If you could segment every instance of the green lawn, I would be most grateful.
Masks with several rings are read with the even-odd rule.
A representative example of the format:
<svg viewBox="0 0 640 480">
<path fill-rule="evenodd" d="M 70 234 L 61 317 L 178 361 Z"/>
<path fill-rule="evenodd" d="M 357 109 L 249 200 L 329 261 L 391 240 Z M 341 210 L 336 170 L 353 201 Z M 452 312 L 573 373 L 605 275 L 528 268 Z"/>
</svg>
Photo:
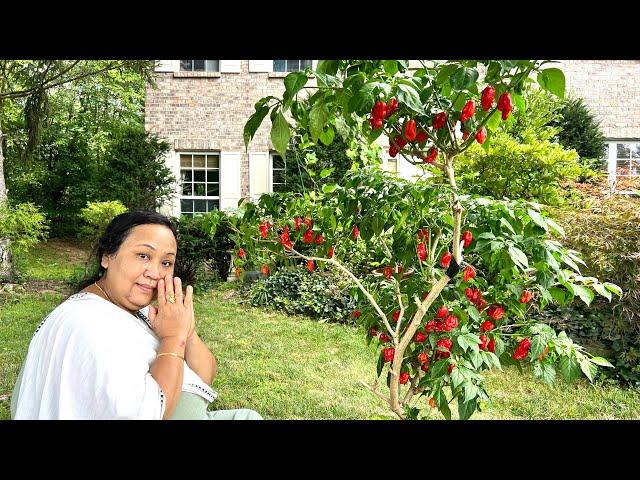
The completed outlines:
<svg viewBox="0 0 640 480">
<path fill-rule="evenodd" d="M 250 307 L 239 302 L 237 296 L 225 301 L 224 296 L 234 285 L 224 284 L 215 290 L 196 299 L 197 330 L 218 359 L 218 374 L 213 385 L 220 394 L 215 408 L 253 408 L 269 419 L 366 419 L 390 415 L 383 403 L 359 384 L 360 379 L 370 383 L 375 375 L 376 348 L 366 346 L 363 335 L 356 329 L 336 324 L 319 323 L 302 317 L 294 317 Z M 544 385 L 528 373 L 522 374 L 515 369 L 487 372 L 487 388 L 493 400 L 483 411 L 475 415 L 473 419 L 640 419 L 640 392 L 609 385 L 591 385 L 584 380 L 567 386 L 562 380 L 552 387 Z M 63 295 L 39 295 L 31 293 L 0 297 L 0 399 L 10 393 L 33 331 L 48 312 L 64 299 Z M 9 399 L 0 400 L 0 419 L 9 418 Z M 439 418 L 437 411 L 429 410 L 431 418 Z"/>
</svg>

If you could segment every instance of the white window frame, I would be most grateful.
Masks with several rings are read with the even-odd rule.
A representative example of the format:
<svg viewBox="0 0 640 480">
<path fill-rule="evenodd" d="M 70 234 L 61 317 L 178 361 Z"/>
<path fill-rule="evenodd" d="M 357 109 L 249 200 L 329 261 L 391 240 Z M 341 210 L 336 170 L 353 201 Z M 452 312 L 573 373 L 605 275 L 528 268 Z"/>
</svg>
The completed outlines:
<svg viewBox="0 0 640 480">
<path fill-rule="evenodd" d="M 190 70 L 183 70 L 182 65 L 182 60 L 178 60 L 179 67 L 179 71 L 182 72 L 218 72 L 218 74 L 221 70 L 221 61 L 219 60 L 204 60 L 205 64 L 205 66 L 204 70 L 195 70 L 195 60 L 191 60 L 192 62 L 192 69 Z M 211 61 L 216 61 L 218 62 L 218 66 L 217 70 L 207 70 L 207 62 L 213 62 Z"/>
<path fill-rule="evenodd" d="M 189 215 L 193 218 L 198 214 L 205 214 L 213 210 L 208 210 L 208 204 L 205 202 L 207 212 L 183 212 L 182 207 L 182 200 L 195 200 L 216 201 L 220 210 L 220 195 L 221 175 L 220 171 L 221 157 L 221 152 L 217 151 L 177 151 L 178 156 L 179 176 L 180 181 L 179 186 L 179 206 L 180 216 L 185 215 Z M 194 195 L 195 189 L 194 171 L 201 168 L 194 169 L 193 162 L 193 157 L 205 155 L 205 195 Z M 191 175 L 192 195 L 183 195 L 183 188 L 182 171 L 188 169 L 182 166 L 182 156 L 191 155 Z M 218 170 L 218 196 L 212 196 L 208 195 L 208 184 L 217 182 L 207 182 L 207 172 Z M 209 157 L 214 157 L 218 156 L 218 168 L 209 168 Z"/>
<path fill-rule="evenodd" d="M 609 151 L 607 158 L 609 181 L 614 182 L 617 177 L 630 178 L 640 176 L 640 154 L 636 153 L 634 154 L 634 146 L 640 146 L 640 140 L 616 140 L 614 141 L 607 141 Z M 632 170 L 635 163 L 635 172 L 628 175 L 623 175 L 618 173 L 618 161 L 625 161 L 629 164 L 629 169 Z M 628 159 L 624 158 L 619 158 L 617 151 L 620 144 L 628 145 L 630 148 L 630 155 Z"/>
<path fill-rule="evenodd" d="M 275 152 L 270 152 L 269 159 L 269 185 L 270 193 L 274 193 L 274 182 L 273 180 L 274 164 L 273 160 L 275 156 L 282 157 L 279 153 Z M 283 169 L 276 169 L 281 170 L 286 172 L 286 168 L 287 165 L 286 158 L 282 158 L 286 167 Z M 285 179 L 285 183 L 277 183 L 280 185 L 286 185 L 286 177 Z"/>
<path fill-rule="evenodd" d="M 310 59 L 308 60 L 283 60 L 285 63 L 285 69 L 283 70 L 276 70 L 275 67 L 275 62 L 280 61 L 282 60 L 273 60 L 272 70 L 273 72 L 282 73 L 288 73 L 300 71 L 304 71 L 305 68 L 300 68 L 301 66 L 301 62 L 305 61 L 309 62 L 309 67 L 314 68 L 315 68 L 315 66 L 313 62 L 314 61 Z M 298 70 L 289 70 L 289 62 L 291 61 L 298 62 Z"/>
</svg>

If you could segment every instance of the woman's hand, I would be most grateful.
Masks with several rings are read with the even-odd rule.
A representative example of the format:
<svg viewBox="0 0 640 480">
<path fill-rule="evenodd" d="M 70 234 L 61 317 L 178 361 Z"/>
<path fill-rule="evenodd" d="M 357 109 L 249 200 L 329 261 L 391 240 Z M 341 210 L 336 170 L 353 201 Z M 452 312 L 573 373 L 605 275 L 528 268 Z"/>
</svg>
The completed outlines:
<svg viewBox="0 0 640 480">
<path fill-rule="evenodd" d="M 191 285 L 187 286 L 185 295 L 183 295 L 181 279 L 168 274 L 165 278 L 158 281 L 157 289 L 158 309 L 150 307 L 149 312 L 149 318 L 153 329 L 160 339 L 168 337 L 175 337 L 183 339 L 188 339 L 193 333 L 195 329 L 195 324 L 193 306 L 193 289 Z M 175 296 L 175 303 L 171 303 L 166 299 L 171 298 L 172 295 Z"/>
</svg>

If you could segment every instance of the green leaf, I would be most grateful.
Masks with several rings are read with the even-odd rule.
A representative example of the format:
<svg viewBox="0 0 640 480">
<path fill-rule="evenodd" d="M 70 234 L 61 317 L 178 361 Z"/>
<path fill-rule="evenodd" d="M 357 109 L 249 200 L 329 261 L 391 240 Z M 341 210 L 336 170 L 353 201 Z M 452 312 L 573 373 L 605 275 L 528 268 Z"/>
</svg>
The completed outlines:
<svg viewBox="0 0 640 480">
<path fill-rule="evenodd" d="M 384 360 L 382 352 L 380 352 L 377 365 L 377 377 L 380 377 L 384 364 Z"/>
<path fill-rule="evenodd" d="M 551 364 L 536 362 L 533 368 L 533 372 L 535 376 L 542 379 L 544 383 L 550 385 L 554 383 L 556 374 L 555 368 Z"/>
<path fill-rule="evenodd" d="M 475 306 L 469 306 L 466 311 L 467 311 L 469 315 L 474 321 L 479 322 L 481 318 L 479 313 Z"/>
<path fill-rule="evenodd" d="M 468 420 L 472 416 L 476 409 L 476 399 L 474 398 L 466 403 L 461 397 L 458 397 L 458 412 L 460 420 Z"/>
<path fill-rule="evenodd" d="M 539 335 L 535 335 L 532 341 L 530 350 L 531 356 L 534 360 L 535 359 L 540 356 L 543 352 L 545 348 L 547 343 L 546 339 Z"/>
<path fill-rule="evenodd" d="M 384 61 L 383 62 L 383 68 L 388 75 L 391 76 L 395 75 L 398 71 L 398 64 L 396 60 L 386 60 Z"/>
<path fill-rule="evenodd" d="M 291 98 L 300 91 L 307 81 L 307 75 L 303 72 L 293 72 L 287 75 L 284 79 L 285 90 L 290 97 Z"/>
<path fill-rule="evenodd" d="M 316 72 L 318 72 L 330 75 L 336 75 L 339 65 L 339 60 L 320 60 L 317 65 Z"/>
<path fill-rule="evenodd" d="M 470 381 L 469 381 L 464 384 L 464 402 L 467 402 L 477 397 L 478 393 L 478 387 L 475 385 Z"/>
<path fill-rule="evenodd" d="M 482 353 L 487 356 L 486 357 L 490 359 L 491 362 L 497 369 L 502 370 L 502 367 L 499 358 L 496 354 L 492 352 L 487 351 Z"/>
<path fill-rule="evenodd" d="M 503 225 L 515 235 L 515 231 L 512 226 L 505 218 L 501 217 L 500 219 L 500 223 Z"/>
<path fill-rule="evenodd" d="M 463 384 L 465 380 L 463 376 L 458 368 L 455 368 L 451 373 L 451 381 L 455 389 L 456 388 Z"/>
<path fill-rule="evenodd" d="M 613 365 L 603 357 L 593 357 L 589 360 L 593 363 L 600 366 L 609 367 L 614 368 L 614 365 Z"/>
<path fill-rule="evenodd" d="M 548 231 L 548 226 L 546 221 L 539 212 L 536 211 L 528 208 L 527 212 L 532 221 L 541 227 L 546 231 Z"/>
<path fill-rule="evenodd" d="M 565 93 L 565 77 L 563 71 L 557 68 L 548 68 L 538 73 L 537 80 L 541 87 L 562 99 Z"/>
<path fill-rule="evenodd" d="M 609 282 L 606 282 L 603 284 L 606 289 L 614 293 L 620 297 L 621 297 L 623 292 L 621 288 L 617 285 Z"/>
<path fill-rule="evenodd" d="M 551 295 L 555 301 L 562 305 L 566 304 L 567 296 L 566 292 L 561 289 L 557 287 L 550 287 L 548 290 Z"/>
<path fill-rule="evenodd" d="M 587 306 L 589 306 L 595 295 L 591 290 L 583 286 L 575 284 L 571 284 L 573 288 L 573 293 L 579 297 Z"/>
<path fill-rule="evenodd" d="M 423 107 L 420 101 L 417 91 L 413 88 L 405 84 L 398 84 L 398 90 L 397 94 L 399 102 L 405 105 L 412 110 L 417 113 L 424 114 L 425 112 Z"/>
<path fill-rule="evenodd" d="M 463 67 L 459 67 L 453 74 L 450 79 L 451 87 L 455 90 L 464 90 L 469 88 L 473 84 L 477 81 L 479 75 L 477 70 L 471 68 Z"/>
<path fill-rule="evenodd" d="M 286 152 L 290 137 L 290 127 L 287 122 L 281 111 L 279 111 L 274 120 L 271 131 L 271 140 L 275 148 L 282 157 L 286 159 Z"/>
<path fill-rule="evenodd" d="M 520 265 L 523 269 L 528 267 L 528 260 L 525 254 L 521 250 L 514 246 L 509 246 L 508 251 L 509 255 L 516 265 Z"/>
<path fill-rule="evenodd" d="M 545 219 L 549 227 L 557 233 L 563 237 L 565 236 L 565 232 L 563 228 L 561 226 L 551 219 L 547 218 L 548 219 Z"/>
<path fill-rule="evenodd" d="M 354 94 L 349 101 L 348 106 L 350 112 L 354 112 L 358 115 L 363 115 L 371 111 L 373 107 L 375 102 L 373 92 L 371 88 L 367 88 L 364 86 Z"/>
<path fill-rule="evenodd" d="M 449 408 L 447 399 L 445 394 L 441 388 L 437 388 L 434 392 L 433 397 L 436 403 L 436 404 L 440 411 L 447 420 L 451 420 L 451 412 Z"/>
<path fill-rule="evenodd" d="M 325 124 L 327 123 L 328 117 L 328 112 L 325 105 L 320 103 L 315 103 L 312 107 L 309 116 L 309 128 L 313 141 L 317 142 L 319 137 L 323 134 Z"/>
<path fill-rule="evenodd" d="M 321 179 L 328 177 L 335 169 L 335 167 L 330 167 L 332 168 L 326 168 L 321 171 L 319 176 L 320 176 Z"/>
<path fill-rule="evenodd" d="M 580 368 L 587 378 L 593 383 L 593 377 L 597 372 L 597 367 L 590 362 L 588 358 L 583 356 L 578 361 Z"/>
<path fill-rule="evenodd" d="M 319 136 L 320 141 L 326 146 L 330 145 L 333 141 L 335 133 L 334 129 L 331 125 L 327 125 L 327 129 L 322 131 L 322 132 Z"/>
<path fill-rule="evenodd" d="M 431 374 L 431 378 L 434 379 L 444 376 L 448 369 L 449 363 L 447 359 L 442 359 L 437 361 L 430 370 Z"/>
<path fill-rule="evenodd" d="M 495 338 L 494 336 L 495 342 L 495 348 L 494 348 L 496 356 L 500 357 L 505 350 L 505 346 L 504 342 L 501 338 L 496 336 Z"/>
<path fill-rule="evenodd" d="M 594 283 L 592 286 L 596 291 L 596 292 L 602 296 L 606 297 L 609 301 L 612 299 L 612 295 L 610 291 L 607 290 L 603 284 L 598 283 Z"/>
<path fill-rule="evenodd" d="M 580 377 L 580 367 L 577 360 L 573 355 L 568 356 L 562 356 L 560 359 L 560 366 L 559 364 L 560 372 L 563 377 L 567 382 L 571 382 L 576 379 Z"/>
<path fill-rule="evenodd" d="M 436 85 L 440 86 L 450 81 L 450 77 L 460 66 L 453 64 L 447 64 L 440 68 L 435 81 Z"/>
<path fill-rule="evenodd" d="M 243 134 L 245 149 L 248 148 L 248 145 L 251 140 L 267 114 L 269 111 L 269 107 L 266 105 L 264 105 L 251 115 L 244 127 Z"/>
<path fill-rule="evenodd" d="M 502 120 L 501 119 L 501 112 L 497 110 L 495 110 L 490 116 L 486 124 L 487 129 L 491 131 L 496 131 L 494 130 L 498 129 L 501 124 Z"/>
<path fill-rule="evenodd" d="M 483 361 L 478 350 L 471 350 L 470 353 L 469 357 L 475 369 L 479 369 L 482 365 Z"/>
</svg>

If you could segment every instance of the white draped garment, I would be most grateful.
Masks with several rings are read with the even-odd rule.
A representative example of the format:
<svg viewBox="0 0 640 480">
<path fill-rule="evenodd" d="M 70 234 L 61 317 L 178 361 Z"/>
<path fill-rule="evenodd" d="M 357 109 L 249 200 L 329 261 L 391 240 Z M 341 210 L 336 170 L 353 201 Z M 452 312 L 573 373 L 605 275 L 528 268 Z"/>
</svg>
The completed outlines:
<svg viewBox="0 0 640 480">
<path fill-rule="evenodd" d="M 155 359 L 160 343 L 159 339 L 142 318 L 138 318 L 95 294 L 82 292 L 70 297 L 51 312 L 38 327 L 31 341 L 12 399 L 12 419 L 162 419 L 166 405 L 164 393 L 150 372 L 150 367 Z M 194 393 L 211 402 L 218 396 L 185 362 L 182 391 Z M 145 307 L 140 312 L 146 316 L 149 308 Z"/>
</svg>

